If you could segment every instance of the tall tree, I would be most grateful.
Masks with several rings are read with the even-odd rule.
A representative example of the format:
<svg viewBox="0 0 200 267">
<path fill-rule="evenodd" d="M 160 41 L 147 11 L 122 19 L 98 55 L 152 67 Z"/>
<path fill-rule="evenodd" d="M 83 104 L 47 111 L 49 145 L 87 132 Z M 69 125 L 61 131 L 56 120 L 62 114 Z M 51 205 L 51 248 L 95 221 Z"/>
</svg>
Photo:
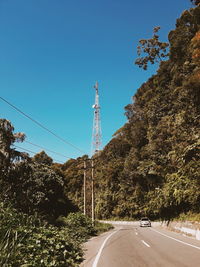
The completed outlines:
<svg viewBox="0 0 200 267">
<path fill-rule="evenodd" d="M 144 69 L 145 70 L 147 70 L 148 65 L 149 61 L 151 64 L 158 63 L 164 59 L 168 57 L 169 53 L 168 55 L 167 47 L 170 45 L 168 43 L 159 41 L 159 35 L 157 34 L 160 28 L 159 26 L 153 29 L 153 37 L 149 39 L 143 39 L 139 41 L 139 44 L 137 48 L 137 52 L 138 56 L 142 56 L 140 55 L 144 54 L 144 56 L 137 59 L 136 58 L 135 64 Z"/>
<path fill-rule="evenodd" d="M 53 221 L 60 215 L 66 215 L 68 211 L 73 211 L 77 209 L 68 199 L 64 191 L 64 183 L 62 175 L 58 171 L 54 171 L 50 165 L 52 164 L 52 160 L 44 151 L 38 154 L 34 157 L 35 161 L 31 161 L 26 153 L 19 152 L 14 149 L 13 146 L 15 142 L 23 142 L 26 134 L 20 133 L 14 133 L 14 128 L 8 120 L 4 119 L 0 119 L 0 197 L 2 201 L 11 202 L 17 209 L 28 213 L 39 212 L 45 216 L 48 220 Z"/>
<path fill-rule="evenodd" d="M 191 2 L 195 5 L 200 5 L 200 0 L 190 0 L 190 2 Z"/>
<path fill-rule="evenodd" d="M 51 157 L 48 156 L 45 152 L 46 151 L 42 151 L 38 153 L 32 158 L 34 162 L 36 162 L 40 164 L 48 165 L 48 166 L 52 165 L 53 161 Z"/>
<path fill-rule="evenodd" d="M 13 147 L 14 143 L 17 142 L 23 142 L 25 138 L 25 134 L 23 133 L 14 133 L 14 128 L 10 121 L 9 121 L 5 119 L 0 119 L 0 172 L 6 174 L 13 165 L 17 161 L 23 158 L 27 157 L 27 154 L 16 151 Z"/>
</svg>

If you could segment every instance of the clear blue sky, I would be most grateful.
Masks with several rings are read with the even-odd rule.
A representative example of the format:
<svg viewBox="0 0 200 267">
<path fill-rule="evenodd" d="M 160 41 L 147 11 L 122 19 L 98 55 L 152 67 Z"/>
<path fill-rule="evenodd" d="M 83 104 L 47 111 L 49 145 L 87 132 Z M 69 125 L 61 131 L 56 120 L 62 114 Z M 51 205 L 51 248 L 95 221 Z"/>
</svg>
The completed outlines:
<svg viewBox="0 0 200 267">
<path fill-rule="evenodd" d="M 190 0 L 170 0 L 166 1 L 154 0 L 135 1 L 131 0 L 0 0 L 0 95 L 27 114 L 60 136 L 89 154 L 91 150 L 92 127 L 93 121 L 93 108 L 95 92 L 93 87 L 96 81 L 99 82 L 103 143 L 103 147 L 107 144 L 116 130 L 120 128 L 126 121 L 124 114 L 124 107 L 131 102 L 132 97 L 140 86 L 145 81 L 156 71 L 156 67 L 150 67 L 148 71 L 144 71 L 133 64 L 137 56 L 136 49 L 139 39 L 152 37 L 152 29 L 156 26 L 161 26 L 160 34 L 163 41 L 167 40 L 168 32 L 175 27 L 176 20 L 184 10 L 191 7 Z M 0 100 L 0 117 L 9 119 L 13 123 L 16 132 L 20 131 L 25 133 L 28 141 L 73 158 L 84 154 L 61 142 L 18 113 L 5 103 Z M 36 153 L 42 150 L 29 144 L 25 143 L 19 145 Z M 65 158 L 46 152 L 56 160 L 65 161 Z"/>
</svg>

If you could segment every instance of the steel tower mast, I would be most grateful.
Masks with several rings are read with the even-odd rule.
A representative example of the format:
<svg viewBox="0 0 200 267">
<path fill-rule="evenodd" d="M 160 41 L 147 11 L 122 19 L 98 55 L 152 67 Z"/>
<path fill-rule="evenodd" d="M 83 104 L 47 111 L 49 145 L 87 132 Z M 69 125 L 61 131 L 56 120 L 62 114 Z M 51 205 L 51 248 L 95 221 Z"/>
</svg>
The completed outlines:
<svg viewBox="0 0 200 267">
<path fill-rule="evenodd" d="M 101 124 L 100 113 L 99 96 L 98 82 L 97 81 L 94 87 L 96 91 L 95 96 L 95 103 L 92 107 L 94 108 L 94 112 L 93 127 L 92 142 L 92 146 L 91 153 L 93 156 L 96 152 L 97 154 L 101 148 L 102 140 Z"/>
</svg>

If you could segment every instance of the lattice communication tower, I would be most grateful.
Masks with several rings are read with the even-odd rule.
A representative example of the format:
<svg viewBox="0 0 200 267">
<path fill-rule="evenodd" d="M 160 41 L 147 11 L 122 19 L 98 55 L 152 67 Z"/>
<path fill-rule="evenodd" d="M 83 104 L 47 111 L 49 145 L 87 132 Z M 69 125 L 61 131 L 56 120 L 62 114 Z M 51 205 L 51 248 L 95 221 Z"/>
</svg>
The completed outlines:
<svg viewBox="0 0 200 267">
<path fill-rule="evenodd" d="M 94 113 L 93 126 L 92 141 L 92 145 L 91 154 L 93 155 L 99 152 L 101 148 L 102 142 L 101 122 L 100 115 L 99 95 L 99 93 L 98 83 L 97 81 L 94 87 L 96 92 L 95 95 L 95 103 L 92 107 L 94 108 Z"/>
</svg>

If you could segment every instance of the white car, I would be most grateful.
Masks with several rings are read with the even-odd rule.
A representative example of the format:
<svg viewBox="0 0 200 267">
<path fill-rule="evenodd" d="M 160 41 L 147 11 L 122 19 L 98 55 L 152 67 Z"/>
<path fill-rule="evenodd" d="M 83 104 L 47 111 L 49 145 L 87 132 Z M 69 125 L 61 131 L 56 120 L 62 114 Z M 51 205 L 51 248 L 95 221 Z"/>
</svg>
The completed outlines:
<svg viewBox="0 0 200 267">
<path fill-rule="evenodd" d="M 140 223 L 140 227 L 151 227 L 151 221 L 146 217 L 142 218 L 141 217 Z"/>
</svg>

